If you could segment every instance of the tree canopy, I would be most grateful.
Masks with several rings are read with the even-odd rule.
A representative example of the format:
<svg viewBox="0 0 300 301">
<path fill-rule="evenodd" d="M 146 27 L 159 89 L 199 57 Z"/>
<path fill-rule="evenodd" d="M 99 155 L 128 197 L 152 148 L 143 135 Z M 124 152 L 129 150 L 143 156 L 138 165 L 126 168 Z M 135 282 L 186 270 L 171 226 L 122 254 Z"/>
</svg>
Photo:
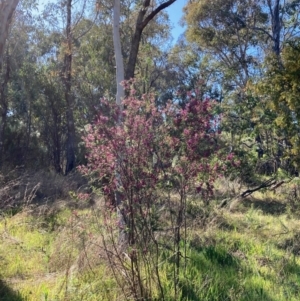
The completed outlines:
<svg viewBox="0 0 300 301">
<path fill-rule="evenodd" d="M 138 94 L 154 93 L 157 106 L 162 108 L 170 100 L 184 107 L 189 100 L 189 91 L 196 91 L 204 99 L 217 100 L 216 118 L 223 116 L 218 126 L 222 133 L 224 151 L 234 151 L 245 166 L 254 166 L 248 171 L 255 174 L 255 170 L 269 172 L 288 165 L 288 161 L 297 148 L 298 119 L 297 78 L 299 31 L 299 1 L 261 0 L 194 1 L 187 3 L 183 11 L 183 22 L 186 26 L 186 33 L 175 43 L 171 42 L 171 25 L 165 9 L 174 1 L 156 2 L 158 3 L 120 1 L 119 31 L 122 59 L 124 63 L 124 79 L 135 78 L 135 88 Z M 100 98 L 114 99 L 116 94 L 116 66 L 113 48 L 113 1 L 49 1 L 43 6 L 37 6 L 37 1 L 22 0 L 17 7 L 18 1 L 2 1 L 1 13 L 7 13 L 1 24 L 4 34 L 1 72 L 0 107 L 0 146 L 1 162 L 3 166 L 25 164 L 35 168 L 41 165 L 61 173 L 67 173 L 85 161 L 85 151 L 81 139 L 85 126 L 93 123 L 102 109 Z M 270 167 L 275 161 L 277 168 Z M 6 11 L 8 3 L 11 11 Z"/>
</svg>

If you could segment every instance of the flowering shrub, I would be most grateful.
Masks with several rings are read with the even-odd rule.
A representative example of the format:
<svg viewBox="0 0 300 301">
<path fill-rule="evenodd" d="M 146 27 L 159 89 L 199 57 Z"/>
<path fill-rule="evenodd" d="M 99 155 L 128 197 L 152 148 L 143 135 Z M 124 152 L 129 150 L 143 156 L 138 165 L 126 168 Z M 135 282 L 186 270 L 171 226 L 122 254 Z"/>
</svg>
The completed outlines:
<svg viewBox="0 0 300 301">
<path fill-rule="evenodd" d="M 157 108 L 153 95 L 143 95 L 140 100 L 136 98 L 133 91 L 123 102 L 122 108 L 104 99 L 101 104 L 105 114 L 100 113 L 96 123 L 89 126 L 84 140 L 88 153 L 88 165 L 79 167 L 84 174 L 95 173 L 97 178 L 102 179 L 103 189 L 105 195 L 109 201 L 109 205 L 119 206 L 122 212 L 125 223 L 131 236 L 130 242 L 136 242 L 133 233 L 138 228 L 136 223 L 141 218 L 149 220 L 153 219 L 153 207 L 160 199 L 158 191 L 164 189 L 171 189 L 179 195 L 181 207 L 184 206 L 184 200 L 187 194 L 192 192 L 200 193 L 206 197 L 212 194 L 214 181 L 219 172 L 225 169 L 224 161 L 212 156 L 218 151 L 217 136 L 217 125 L 219 121 L 212 113 L 214 101 L 197 99 L 197 95 L 189 94 L 189 100 L 184 109 L 170 102 L 163 108 Z M 118 205 L 113 200 L 117 191 L 120 198 Z M 233 160 L 231 153 L 228 160 Z M 144 229 L 139 229 L 145 233 Z"/>
<path fill-rule="evenodd" d="M 175 104 L 170 103 L 164 108 L 157 108 L 153 97 L 145 94 L 140 100 L 131 95 L 122 102 L 125 109 L 121 110 L 116 104 L 110 103 L 106 100 L 102 100 L 102 106 L 106 108 L 106 114 L 100 114 L 96 123 L 89 126 L 84 140 L 88 153 L 88 165 L 79 167 L 85 175 L 95 171 L 98 177 L 105 179 L 104 191 L 108 193 L 114 192 L 117 188 L 116 169 L 120 177 L 123 201 L 132 199 L 134 203 L 143 203 L 147 193 L 151 193 L 159 187 L 163 187 L 167 183 L 175 189 L 194 189 L 199 192 L 205 184 L 210 191 L 217 174 L 221 169 L 220 160 L 211 161 L 212 156 L 218 149 L 216 132 L 213 128 L 216 119 L 211 112 L 214 102 L 207 100 L 203 101 L 192 97 L 183 110 Z M 117 122 L 121 115 L 122 123 Z"/>
<path fill-rule="evenodd" d="M 111 212 L 111 208 L 117 207 L 122 217 L 117 221 L 120 231 L 126 232 L 130 252 L 132 281 L 130 283 L 132 294 L 138 299 L 145 294 L 143 277 L 148 278 L 150 284 L 153 279 L 153 275 L 139 276 L 139 273 L 156 270 L 156 282 L 163 296 L 163 292 L 159 279 L 159 273 L 157 267 L 160 250 L 155 231 L 163 225 L 163 219 L 167 228 L 172 227 L 173 238 L 172 248 L 175 255 L 175 274 L 174 287 L 178 285 L 180 253 L 181 229 L 185 224 L 185 216 L 187 195 L 191 193 L 199 193 L 206 197 L 212 194 L 214 180 L 225 167 L 226 158 L 222 160 L 216 156 L 218 150 L 217 129 L 218 121 L 212 112 L 214 101 L 198 99 L 196 95 L 189 94 L 189 100 L 184 109 L 170 102 L 163 108 L 156 107 L 153 95 L 144 95 L 138 100 L 133 91 L 123 102 L 122 108 L 104 99 L 101 104 L 105 113 L 100 113 L 98 118 L 94 125 L 90 125 L 84 140 L 88 153 L 87 157 L 88 165 L 79 167 L 82 172 L 89 175 L 94 174 L 97 178 L 102 180 L 103 190 L 107 200 L 107 212 Z M 110 225 L 107 231 L 112 231 L 110 218 L 107 214 L 104 219 L 105 225 Z M 169 211 L 162 214 L 161 207 L 168 206 Z M 156 259 L 148 259 L 151 254 L 156 254 Z M 116 202 L 111 201 L 114 196 L 118 196 Z M 117 256 L 122 263 L 122 255 Z M 172 200 L 170 194 L 177 197 Z M 228 160 L 233 160 L 230 154 Z M 139 282 L 139 289 L 135 287 Z M 144 262 L 144 267 L 139 266 Z M 141 279 L 137 283 L 135 279 Z"/>
</svg>

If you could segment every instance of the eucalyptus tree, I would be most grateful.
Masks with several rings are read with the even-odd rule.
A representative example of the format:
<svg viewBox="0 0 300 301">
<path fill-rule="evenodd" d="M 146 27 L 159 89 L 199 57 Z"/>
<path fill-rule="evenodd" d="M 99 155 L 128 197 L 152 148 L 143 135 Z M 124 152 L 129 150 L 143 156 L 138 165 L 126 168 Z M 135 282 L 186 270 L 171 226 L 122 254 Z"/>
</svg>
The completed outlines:
<svg viewBox="0 0 300 301">
<path fill-rule="evenodd" d="M 267 26 L 268 17 L 259 0 L 216 0 L 212 1 L 204 0 L 199 1 L 189 3 L 185 8 L 185 21 L 187 25 L 187 31 L 186 35 L 189 42 L 198 46 L 201 50 L 209 59 L 209 64 L 215 68 L 215 75 L 217 75 L 217 84 L 221 93 L 224 97 L 221 106 L 223 113 L 222 126 L 224 130 L 230 133 L 228 144 L 229 150 L 240 150 L 242 136 L 251 134 L 253 127 L 251 116 L 253 103 L 248 98 L 245 92 L 249 80 L 259 76 L 261 71 L 262 59 L 261 48 L 258 47 L 260 40 L 260 31 L 254 32 L 252 28 L 262 28 Z"/>
<path fill-rule="evenodd" d="M 299 34 L 299 14 L 300 0 L 294 0 L 289 1 L 279 0 L 225 0 L 227 1 L 216 0 L 212 1 L 204 0 L 194 2 L 190 2 L 185 8 L 185 14 L 184 18 L 187 25 L 187 38 L 190 42 L 195 43 L 200 46 L 202 50 L 213 54 L 225 69 L 224 74 L 225 79 L 230 81 L 234 86 L 244 88 L 248 80 L 254 76 L 261 76 L 259 70 L 264 58 L 269 52 L 273 52 L 278 55 L 283 44 Z"/>
<path fill-rule="evenodd" d="M 264 36 L 266 43 L 269 47 L 269 52 L 274 52 L 278 57 L 285 43 L 292 40 L 297 36 L 299 36 L 300 30 L 299 26 L 300 24 L 300 1 L 298 0 L 264 0 L 262 2 L 262 6 L 268 16 L 268 23 L 267 27 L 259 28 L 252 28 L 256 31 L 260 31 L 263 36 Z"/>
<path fill-rule="evenodd" d="M 37 55 L 35 44 L 35 18 L 32 13 L 35 7 L 35 1 L 24 1 L 20 2 L 11 21 L 10 28 L 5 47 L 5 54 L 2 66 L 1 82 L 1 122 L 0 126 L 1 146 L 3 146 L 1 151 L 2 159 L 2 163 L 10 161 L 9 164 L 24 164 L 29 155 L 34 153 L 30 151 L 35 134 L 33 129 L 34 99 L 37 95 L 36 76 L 36 67 L 35 62 Z"/>
<path fill-rule="evenodd" d="M 76 153 L 78 149 L 78 137 L 76 127 L 76 122 L 75 118 L 76 112 L 76 103 L 78 95 L 74 86 L 75 79 L 74 66 L 74 58 L 78 53 L 78 45 L 80 45 L 80 41 L 89 31 L 94 26 L 95 14 L 98 15 L 93 10 L 94 6 L 91 6 L 89 2 L 85 0 L 77 1 L 70 0 L 64 1 L 58 0 L 53 3 L 49 3 L 45 8 L 44 12 L 45 20 L 45 29 L 58 37 L 58 44 L 53 46 L 54 53 L 53 57 L 56 61 L 56 65 L 61 69 L 57 71 L 57 76 L 60 77 L 64 91 L 65 111 L 64 113 L 67 132 L 65 143 L 61 143 L 65 145 L 64 152 L 64 159 L 65 165 L 62 169 L 66 174 L 73 170 L 76 165 Z M 91 20 L 88 27 L 84 28 L 84 30 L 77 29 L 85 18 Z"/>
<path fill-rule="evenodd" d="M 9 27 L 12 21 L 13 15 L 19 2 L 19 0 L 1 0 L 0 3 L 0 21 L 1 19 L 0 26 L 0 64 L 2 64 L 3 56 L 5 50 L 5 46 L 6 40 L 8 36 L 9 31 Z"/>
<path fill-rule="evenodd" d="M 149 23 L 151 21 L 163 10 L 169 6 L 177 0 L 170 0 L 158 2 L 157 6 L 149 0 L 143 0 L 138 6 L 139 8 L 133 35 L 132 37 L 129 57 L 126 68 L 125 75 L 125 79 L 129 79 L 134 77 L 134 75 L 138 53 L 143 31 Z"/>
<path fill-rule="evenodd" d="M 136 3 L 137 14 L 129 49 L 129 54 L 128 59 L 124 67 L 124 60 L 121 47 L 120 32 L 119 23 L 120 25 L 120 16 L 121 0 L 115 0 L 114 4 L 113 19 L 113 26 L 114 48 L 116 63 L 116 68 L 117 86 L 124 79 L 128 80 L 135 77 L 135 71 L 138 54 L 143 32 L 150 21 L 152 21 L 161 11 L 169 6 L 177 0 L 171 0 L 159 2 L 157 5 L 153 5 L 150 0 L 145 0 L 140 3 Z M 121 93 L 117 91 L 117 96 Z M 122 90 L 122 87 L 119 88 Z"/>
<path fill-rule="evenodd" d="M 197 91 L 197 95 L 202 99 L 207 98 L 215 100 L 219 102 L 223 99 L 223 97 L 220 84 L 221 74 L 217 67 L 217 63 L 210 54 L 205 52 L 197 45 L 189 42 L 182 38 L 168 53 L 167 63 L 169 68 L 167 72 L 165 72 L 166 90 L 165 88 L 166 93 L 160 97 L 160 102 L 163 102 L 169 99 L 173 99 L 183 106 L 185 105 L 188 100 L 188 91 Z"/>
<path fill-rule="evenodd" d="M 275 112 L 270 110 L 264 101 L 254 96 L 250 88 L 251 84 L 258 82 L 264 77 L 266 58 L 273 53 L 280 61 L 280 55 L 283 45 L 299 34 L 299 0 L 288 1 L 280 0 L 228 0 L 224 1 L 218 0 L 211 1 L 205 0 L 188 3 L 185 9 L 185 21 L 187 25 L 187 40 L 199 46 L 202 51 L 208 53 L 214 59 L 213 63 L 219 74 L 219 85 L 225 98 L 222 103 L 223 119 L 222 125 L 231 135 L 230 149 L 235 149 L 241 154 L 252 156 L 257 152 L 259 159 L 266 161 L 271 160 L 276 166 L 277 154 L 274 147 L 270 147 L 270 141 L 276 141 L 273 123 L 276 116 Z M 247 165 L 255 166 L 255 162 Z"/>
<path fill-rule="evenodd" d="M 244 88 L 249 78 L 255 74 L 257 69 L 256 66 L 259 61 L 256 49 L 258 41 L 258 37 L 253 34 L 252 28 L 256 28 L 264 26 L 267 21 L 267 17 L 262 8 L 256 0 L 228 0 L 224 1 L 218 0 L 213 1 L 201 0 L 197 2 L 192 2 L 185 7 L 185 20 L 187 24 L 187 37 L 188 41 L 195 43 L 204 51 L 216 57 L 216 60 L 220 62 L 219 68 L 223 70 L 223 76 L 226 81 L 227 89 Z"/>
<path fill-rule="evenodd" d="M 300 118 L 300 99 L 299 95 L 300 87 L 300 59 L 300 37 L 285 45 L 282 50 L 279 61 L 275 55 L 268 57 L 265 75 L 263 79 L 255 86 L 256 92 L 260 99 L 273 114 L 273 129 L 277 130 L 276 148 L 281 151 L 281 155 L 285 155 L 280 162 L 290 171 L 295 171 L 295 167 L 299 169 L 300 165 L 299 155 L 300 153 L 300 142 L 299 138 L 300 130 L 299 124 Z"/>
<path fill-rule="evenodd" d="M 75 166 L 75 142 L 76 144 L 74 117 L 74 108 L 71 91 L 72 85 L 72 57 L 73 59 L 72 47 L 72 0 L 66 0 L 66 16 L 65 39 L 65 43 L 66 47 L 64 55 L 63 72 L 62 78 L 65 88 L 66 113 L 67 125 L 67 131 L 66 154 L 66 164 L 65 173 L 69 173 Z"/>
<path fill-rule="evenodd" d="M 137 57 L 135 71 L 135 78 L 139 85 L 136 85 L 137 93 L 141 94 L 153 92 L 159 97 L 163 93 L 172 85 L 171 82 L 167 83 L 171 78 L 170 72 L 172 72 L 170 64 L 168 60 L 169 54 L 172 47 L 172 38 L 170 34 L 170 30 L 169 17 L 165 12 L 161 12 L 145 29 L 141 38 L 138 55 Z M 130 25 L 134 28 L 134 18 L 137 12 L 135 9 L 130 21 Z M 125 62 L 127 62 L 127 58 L 125 58 Z"/>
<path fill-rule="evenodd" d="M 5 47 L 6 41 L 8 37 L 10 24 L 11 24 L 14 12 L 20 0 L 1 0 L 0 3 L 0 72 L 2 72 L 3 62 L 3 58 L 5 51 Z M 7 107 L 6 90 L 10 75 L 9 63 L 9 59 L 7 54 L 6 61 L 6 70 L 4 70 L 0 87 L 0 147 L 0 163 L 2 159 L 3 146 L 4 140 L 4 135 L 6 124 Z"/>
</svg>

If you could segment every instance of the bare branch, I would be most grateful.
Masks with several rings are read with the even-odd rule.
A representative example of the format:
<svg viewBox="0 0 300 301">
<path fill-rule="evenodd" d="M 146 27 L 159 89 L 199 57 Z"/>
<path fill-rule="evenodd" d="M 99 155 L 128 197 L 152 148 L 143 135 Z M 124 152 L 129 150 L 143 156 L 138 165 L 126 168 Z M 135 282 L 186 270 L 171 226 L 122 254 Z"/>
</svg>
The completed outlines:
<svg viewBox="0 0 300 301">
<path fill-rule="evenodd" d="M 262 184 L 255 188 L 251 189 L 249 189 L 243 192 L 243 193 L 239 196 L 243 198 L 248 196 L 250 195 L 254 192 L 264 188 L 268 188 L 269 187 L 276 184 L 278 182 L 273 178 L 272 178 L 268 180 L 262 183 Z"/>
</svg>

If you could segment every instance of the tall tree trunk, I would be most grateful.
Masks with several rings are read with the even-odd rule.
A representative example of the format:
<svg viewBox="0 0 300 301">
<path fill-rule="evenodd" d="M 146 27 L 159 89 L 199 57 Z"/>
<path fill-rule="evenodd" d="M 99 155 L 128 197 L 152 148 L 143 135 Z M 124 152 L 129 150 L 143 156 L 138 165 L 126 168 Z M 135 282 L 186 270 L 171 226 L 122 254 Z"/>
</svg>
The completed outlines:
<svg viewBox="0 0 300 301">
<path fill-rule="evenodd" d="M 72 6 L 72 0 L 67 0 L 67 20 L 66 29 L 67 49 L 65 50 L 64 63 L 64 72 L 65 98 L 66 104 L 67 132 L 66 155 L 66 164 L 65 173 L 67 174 L 74 169 L 75 165 L 75 130 L 73 110 L 74 108 L 73 101 L 71 93 L 72 81 L 72 30 L 71 26 L 72 26 L 71 20 Z"/>
<path fill-rule="evenodd" d="M 61 138 L 60 133 L 61 121 L 61 117 L 59 112 L 58 112 L 54 102 L 54 100 L 51 95 L 50 98 L 50 102 L 52 114 L 53 124 L 53 128 L 51 129 L 52 147 L 53 165 L 57 173 L 61 173 L 62 172 L 61 163 Z"/>
<path fill-rule="evenodd" d="M 116 102 L 118 106 L 122 109 L 122 101 L 125 95 L 124 87 L 122 85 L 122 81 L 124 81 L 124 67 L 122 51 L 121 47 L 120 30 L 120 0 L 115 0 L 114 4 L 113 13 L 113 40 L 115 57 L 116 69 L 116 83 L 117 87 Z M 122 154 L 119 152 L 117 160 L 117 167 L 115 171 L 116 175 L 116 184 L 115 199 L 116 203 L 120 229 L 119 236 L 119 246 L 123 248 L 126 247 L 128 240 L 125 230 L 126 228 L 126 224 L 124 216 L 122 209 L 121 198 L 121 192 L 122 183 L 119 171 L 120 166 L 122 158 Z M 118 123 L 121 124 L 121 116 L 119 114 Z"/>
<path fill-rule="evenodd" d="M 5 45 L 8 34 L 9 28 L 12 18 L 14 12 L 19 2 L 19 0 L 0 0 L 0 66 L 2 66 L 4 52 L 5 50 Z"/>
<path fill-rule="evenodd" d="M 135 27 L 135 31 L 133 37 L 131 41 L 131 46 L 130 50 L 129 59 L 126 67 L 125 78 L 127 80 L 134 78 L 134 75 L 136 64 L 139 48 L 143 30 L 154 17 L 162 10 L 166 8 L 177 0 L 170 0 L 162 3 L 157 7 L 153 10 L 146 16 L 147 11 L 151 3 L 150 0 L 144 0 L 144 1 L 138 15 Z"/>
<path fill-rule="evenodd" d="M 113 40 L 115 57 L 116 67 L 116 80 L 117 88 L 116 103 L 120 106 L 125 95 L 123 86 L 121 84 L 122 81 L 124 81 L 124 67 L 122 51 L 121 45 L 120 34 L 120 24 L 119 26 L 120 18 L 120 0 L 115 0 L 114 4 L 113 13 Z"/>
<path fill-rule="evenodd" d="M 12 20 L 13 14 L 20 0 L 0 0 L 0 72 L 2 72 L 3 66 L 3 59 L 5 50 L 5 46 L 8 35 L 10 25 Z M 4 136 L 6 124 L 7 114 L 8 107 L 6 94 L 7 86 L 9 80 L 10 74 L 9 57 L 7 52 L 6 70 L 3 73 L 3 80 L 0 87 L 0 163 L 2 163 L 3 157 L 3 152 Z"/>
<path fill-rule="evenodd" d="M 269 36 L 272 40 L 273 44 L 272 49 L 275 55 L 276 54 L 279 58 L 280 52 L 280 39 L 281 27 L 280 8 L 280 0 L 267 0 L 267 3 L 269 11 L 271 18 L 271 33 Z"/>
<path fill-rule="evenodd" d="M 278 56 L 280 55 L 280 42 L 281 24 L 280 15 L 279 4 L 280 0 L 275 0 L 274 8 L 273 9 L 272 22 L 272 26 L 273 44 L 274 42 L 273 49 L 274 53 Z"/>
<path fill-rule="evenodd" d="M 3 80 L 0 87 L 0 166 L 3 162 L 3 154 L 4 148 L 3 150 L 4 145 L 5 133 L 6 124 L 8 109 L 7 90 L 7 86 L 9 81 L 10 75 L 10 63 L 8 50 L 7 49 L 6 58 L 6 68 L 5 72 L 3 76 Z"/>
</svg>

